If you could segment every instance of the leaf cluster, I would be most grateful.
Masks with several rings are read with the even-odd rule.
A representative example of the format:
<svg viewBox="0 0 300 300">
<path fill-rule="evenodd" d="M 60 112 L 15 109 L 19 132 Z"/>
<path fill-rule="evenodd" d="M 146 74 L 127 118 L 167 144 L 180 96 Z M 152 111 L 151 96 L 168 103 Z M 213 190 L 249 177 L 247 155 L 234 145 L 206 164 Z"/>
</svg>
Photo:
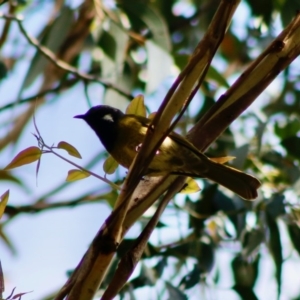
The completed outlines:
<svg viewBox="0 0 300 300">
<path fill-rule="evenodd" d="M 158 127 L 170 130 L 175 117 L 178 131 L 185 135 L 194 123 L 198 123 L 188 135 L 201 150 L 212 156 L 236 156 L 231 165 L 256 175 L 264 183 L 256 203 L 247 203 L 217 186 L 203 180 L 187 182 L 188 192 L 195 191 L 200 183 L 202 193 L 176 196 L 178 189 L 172 194 L 164 194 L 171 183 L 142 181 L 132 198 L 144 199 L 146 191 L 155 184 L 157 188 L 166 188 L 146 205 L 136 212 L 130 205 L 123 232 L 114 232 L 121 244 L 114 248 L 115 244 L 103 234 L 101 242 L 107 242 L 106 254 L 110 254 L 111 267 L 101 286 L 102 295 L 111 287 L 116 275 L 119 282 L 129 264 L 138 264 L 135 256 L 141 255 L 139 275 L 129 279 L 119 294 L 120 298 L 128 296 L 134 298 L 140 289 L 149 287 L 162 298 L 190 299 L 201 284 L 208 291 L 211 285 L 222 293 L 222 281 L 226 275 L 217 260 L 224 252 L 231 253 L 227 266 L 233 276 L 230 288 L 243 299 L 257 299 L 255 287 L 260 278 L 263 255 L 266 251 L 274 263 L 277 297 L 284 293 L 282 287 L 285 280 L 282 275 L 287 253 L 299 260 L 300 248 L 299 202 L 300 190 L 300 115 L 299 58 L 291 65 L 292 55 L 280 56 L 288 43 L 282 45 L 280 39 L 268 46 L 278 35 L 275 23 L 286 29 L 296 15 L 298 1 L 242 1 L 242 6 L 249 12 L 246 22 L 240 25 L 234 21 L 222 38 L 216 54 L 211 40 L 204 40 L 219 1 L 134 1 L 116 1 L 111 7 L 106 2 L 85 0 L 77 8 L 59 1 L 53 6 L 45 25 L 40 25 L 38 37 L 33 37 L 34 30 L 25 24 L 36 17 L 32 10 L 36 2 L 21 3 L 12 1 L 0 4 L 0 16 L 4 24 L 0 39 L 0 45 L 3 49 L 0 61 L 0 77 L 2 85 L 13 76 L 20 64 L 30 57 L 28 70 L 19 83 L 20 88 L 14 96 L 6 95 L 0 105 L 1 125 L 0 149 L 4 151 L 17 143 L 26 133 L 26 124 L 33 122 L 33 114 L 38 114 L 40 108 L 47 109 L 54 104 L 59 109 L 64 96 L 72 89 L 79 91 L 73 106 L 83 102 L 88 106 L 103 103 L 143 116 L 156 110 L 170 87 L 170 78 L 174 79 L 174 73 L 190 75 L 187 65 L 196 60 L 197 51 L 210 48 L 212 61 L 203 54 L 204 70 L 191 85 L 192 94 L 182 94 L 170 105 L 161 106 L 158 112 L 149 116 Z M 27 203 L 22 206 L 10 204 L 16 185 L 28 190 L 24 179 L 11 169 L 38 161 L 37 173 L 44 154 L 52 153 L 62 158 L 57 149 L 66 150 L 72 157 L 82 158 L 77 149 L 65 141 L 59 142 L 56 147 L 46 145 L 37 129 L 38 146 L 23 148 L 13 160 L 1 161 L 0 180 L 11 190 L 0 194 L 1 240 L 14 252 L 14 247 L 5 232 L 5 225 L 21 214 L 43 212 L 49 209 L 74 206 L 103 200 L 116 210 L 123 203 L 118 190 L 124 179 L 115 162 L 102 151 L 83 168 L 63 157 L 77 168 L 69 172 L 67 182 L 93 175 L 110 184 L 106 188 L 81 194 L 75 199 L 54 204 L 50 200 L 51 196 L 60 194 L 69 184 L 63 183 L 37 199 L 27 198 Z M 232 125 L 225 130 L 252 102 L 270 82 L 266 82 L 271 76 L 276 77 L 282 69 L 274 84 Z M 136 239 L 122 238 L 135 221 L 145 235 Z M 100 161 L 105 161 L 104 170 L 111 180 L 88 171 Z M 149 206 L 155 211 L 165 210 L 164 216 L 143 214 Z M 146 95 L 146 107 L 142 103 L 142 96 L 132 97 L 138 92 Z M 235 106 L 239 99 L 244 102 L 239 109 Z M 236 84 L 232 80 L 245 71 Z M 168 195 L 172 202 L 161 204 Z M 246 85 L 241 81 L 249 75 L 250 79 Z M 155 148 L 150 141 L 149 146 L 144 152 Z M 196 46 L 204 36 L 202 48 Z M 256 54 L 262 52 L 266 55 L 259 59 Z M 267 69 L 277 57 L 278 63 Z M 148 239 L 152 231 L 157 238 Z M 147 227 L 155 217 L 151 230 Z M 195 94 L 192 106 L 187 106 Z M 178 84 L 174 92 L 183 87 Z M 175 232 L 171 240 L 169 232 Z M 230 6 L 229 1 L 220 3 Z M 162 202 L 155 202 L 158 197 Z M 284 244 L 289 239 L 290 245 Z M 227 101 L 225 107 L 220 106 Z"/>
</svg>

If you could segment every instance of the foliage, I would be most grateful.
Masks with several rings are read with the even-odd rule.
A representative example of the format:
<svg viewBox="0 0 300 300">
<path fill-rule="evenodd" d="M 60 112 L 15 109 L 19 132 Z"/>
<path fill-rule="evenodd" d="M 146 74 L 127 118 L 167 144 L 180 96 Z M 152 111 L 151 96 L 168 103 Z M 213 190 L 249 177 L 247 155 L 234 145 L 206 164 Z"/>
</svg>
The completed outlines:
<svg viewBox="0 0 300 300">
<path fill-rule="evenodd" d="M 51 1 L 47 4 L 36 0 L 29 2 L 3 2 L 0 7 L 2 30 L 0 37 L 1 48 L 0 75 L 3 89 L 13 84 L 9 80 L 19 81 L 15 100 L 3 93 L 0 109 L 0 149 L 7 154 L 16 144 L 18 155 L 8 154 L 9 159 L 1 159 L 1 212 L 5 209 L 0 229 L 1 243 L 13 251 L 12 240 L 5 232 L 7 224 L 13 224 L 22 214 L 43 213 L 50 209 L 66 208 L 103 201 L 116 210 L 122 206 L 120 187 L 124 182 L 124 174 L 96 141 L 97 157 L 84 167 L 74 163 L 56 151 L 63 150 L 75 158 L 83 157 L 80 144 L 75 148 L 67 136 L 55 146 L 47 146 L 43 139 L 49 138 L 39 132 L 39 122 L 34 129 L 38 147 L 32 141 L 20 150 L 18 143 L 30 135 L 26 127 L 35 122 L 33 116 L 39 116 L 40 110 L 51 111 L 52 105 L 64 120 L 68 114 L 61 114 L 64 97 L 74 89 L 77 95 L 71 106 L 80 108 L 103 103 L 117 107 L 129 113 L 152 116 L 155 122 L 163 113 L 162 123 L 173 113 L 177 116 L 185 104 L 173 105 L 164 111 L 159 106 L 176 77 L 196 57 L 191 54 L 204 36 L 219 5 L 219 1 L 181 0 L 131 1 L 100 1 L 84 0 L 81 4 L 61 1 Z M 288 260 L 299 260 L 300 248 L 299 197 L 300 170 L 300 66 L 298 58 L 279 74 L 283 67 L 277 65 L 267 75 L 278 76 L 262 95 L 256 94 L 257 101 L 236 120 L 235 119 L 251 102 L 240 107 L 238 114 L 221 120 L 193 141 L 203 148 L 209 156 L 235 156 L 231 165 L 253 174 L 263 182 L 258 197 L 254 202 L 247 202 L 210 182 L 188 179 L 184 192 L 198 190 L 198 182 L 203 188 L 199 193 L 174 196 L 166 208 L 157 201 L 152 203 L 152 214 L 144 208 L 133 216 L 129 215 L 126 231 L 136 221 L 142 234 L 137 238 L 125 238 L 117 248 L 104 234 L 101 241 L 106 244 L 106 254 L 111 256 L 111 267 L 101 286 L 101 294 L 108 295 L 114 284 L 127 276 L 124 271 L 128 266 L 125 262 L 139 263 L 131 258 L 142 254 L 138 269 L 119 293 L 120 299 L 149 291 L 154 298 L 193 299 L 195 291 L 199 299 L 199 286 L 203 286 L 203 299 L 212 299 L 209 291 L 213 288 L 223 298 L 225 277 L 231 272 L 230 292 L 244 299 L 258 299 L 261 292 L 256 289 L 262 279 L 264 259 L 272 259 L 274 267 L 274 281 L 277 287 L 275 297 L 292 296 L 281 288 L 291 279 L 283 277 L 283 267 Z M 193 83 L 195 98 L 177 124 L 177 131 L 185 135 L 196 122 L 206 129 L 204 121 L 208 111 L 226 98 L 221 96 L 245 70 L 251 69 L 251 64 L 292 20 L 299 8 L 297 1 L 268 0 L 268 5 L 261 1 L 242 1 L 239 10 L 221 43 L 212 63 L 204 67 L 205 78 L 200 87 Z M 69 201 L 53 202 L 51 198 L 59 195 L 68 189 L 68 184 L 61 183 L 49 193 L 37 197 L 29 193 L 28 179 L 11 169 L 38 161 L 36 172 L 38 178 L 41 159 L 47 160 L 50 152 L 76 167 L 64 175 L 67 181 L 83 180 L 78 188 L 78 195 Z M 41 3 L 50 12 L 37 28 L 27 25 L 27 21 L 34 22 Z M 26 202 L 21 205 L 14 203 L 13 190 L 22 188 Z M 234 122 L 216 139 L 208 140 L 224 122 Z M 96 192 L 88 184 L 90 174 L 101 180 L 96 184 L 106 188 Z M 99 162 L 104 163 L 103 167 L 110 180 L 91 171 Z M 15 74 L 25 62 L 29 66 L 25 75 L 20 77 Z M 142 197 L 148 183 L 144 179 L 143 187 L 135 190 Z M 48 127 L 59 117 L 49 112 Z M 56 170 L 50 170 L 52 178 L 57 176 Z M 181 100 L 189 104 L 189 98 L 185 96 Z M 156 227 L 150 240 L 151 226 Z M 229 261 L 220 263 L 225 254 Z M 70 129 L 70 137 L 78 134 Z M 112 259 L 115 249 L 118 254 Z M 145 106 L 141 94 L 145 95 Z M 86 143 L 83 136 L 80 143 Z M 42 277 L 43 270 L 37 270 Z"/>
</svg>

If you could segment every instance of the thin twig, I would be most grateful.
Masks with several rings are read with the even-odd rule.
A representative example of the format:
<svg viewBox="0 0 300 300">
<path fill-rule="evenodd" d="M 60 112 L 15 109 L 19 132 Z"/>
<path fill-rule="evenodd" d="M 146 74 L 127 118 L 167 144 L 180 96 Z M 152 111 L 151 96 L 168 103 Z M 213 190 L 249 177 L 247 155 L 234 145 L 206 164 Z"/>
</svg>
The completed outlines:
<svg viewBox="0 0 300 300">
<path fill-rule="evenodd" d="M 116 91 L 122 95 L 130 99 L 134 98 L 134 96 L 121 88 L 96 76 L 87 74 L 78 70 L 78 69 L 61 60 L 48 48 L 40 44 L 38 40 L 30 36 L 24 27 L 22 23 L 24 19 L 22 17 L 9 14 L 5 14 L 0 12 L 0 18 L 17 22 L 20 30 L 23 34 L 27 41 L 32 45 L 43 55 L 49 60 L 57 67 L 65 71 L 70 73 L 79 78 L 86 81 L 90 81 L 97 82 L 103 85 L 107 88 L 110 88 Z"/>
<path fill-rule="evenodd" d="M 43 153 L 51 153 L 55 155 L 65 161 L 74 166 L 82 171 L 87 173 L 99 179 L 108 184 L 113 188 L 117 190 L 120 190 L 120 187 L 106 178 L 99 175 L 84 168 L 68 159 L 54 151 L 53 149 L 55 148 L 54 146 L 50 146 L 46 145 L 40 133 L 35 120 L 35 116 L 33 116 L 33 121 L 35 129 L 37 133 L 38 134 L 34 134 L 38 142 L 39 147 L 43 150 Z M 44 149 L 45 147 L 47 150 L 46 152 Z"/>
<path fill-rule="evenodd" d="M 58 153 L 53 150 L 54 148 L 54 147 L 46 145 L 42 139 L 39 139 L 39 144 L 40 142 L 42 146 L 47 149 L 47 153 L 51 153 L 55 155 L 65 161 L 74 166 L 82 171 L 87 173 L 99 179 L 108 184 L 113 188 L 117 190 L 118 190 L 122 189 L 117 185 L 104 177 L 101 176 L 84 168 L 68 159 Z"/>
<path fill-rule="evenodd" d="M 99 200 L 104 199 L 99 195 L 92 196 L 90 195 L 94 192 L 89 192 L 89 193 L 78 198 L 74 200 L 58 201 L 54 203 L 48 203 L 44 202 L 40 203 L 37 202 L 31 205 L 15 206 L 11 205 L 7 205 L 5 209 L 5 214 L 10 216 L 16 216 L 17 214 L 24 213 L 37 213 L 42 212 L 46 210 L 49 210 L 59 208 L 74 207 L 78 205 L 86 204 L 91 203 L 95 203 L 95 200 Z"/>
<path fill-rule="evenodd" d="M 118 190 L 122 189 L 117 185 L 104 177 L 101 176 L 95 173 L 88 170 L 87 170 L 79 165 L 66 158 L 56 152 L 50 147 L 44 144 L 44 147 L 49 149 L 50 152 L 60 158 L 64 160 L 70 164 L 71 164 L 81 170 L 88 173 L 93 176 L 99 179 L 108 184 L 113 188 L 117 190 Z"/>
<path fill-rule="evenodd" d="M 4 111 L 13 107 L 18 103 L 18 105 L 20 104 L 24 104 L 35 100 L 44 96 L 48 94 L 50 94 L 58 92 L 65 88 L 69 87 L 78 82 L 79 78 L 73 78 L 69 80 L 61 82 L 60 84 L 53 88 L 45 90 L 39 93 L 29 97 L 19 100 L 15 100 L 1 107 L 0 108 L 0 112 Z"/>
</svg>

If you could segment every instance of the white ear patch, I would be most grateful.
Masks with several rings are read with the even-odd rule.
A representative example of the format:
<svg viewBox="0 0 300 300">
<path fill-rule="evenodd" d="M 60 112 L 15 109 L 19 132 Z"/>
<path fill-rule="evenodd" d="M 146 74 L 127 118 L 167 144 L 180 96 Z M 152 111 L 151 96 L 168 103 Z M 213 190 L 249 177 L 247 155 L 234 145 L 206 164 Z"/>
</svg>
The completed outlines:
<svg viewBox="0 0 300 300">
<path fill-rule="evenodd" d="M 107 114 L 103 116 L 102 119 L 110 122 L 114 122 L 114 120 L 111 114 Z"/>
</svg>

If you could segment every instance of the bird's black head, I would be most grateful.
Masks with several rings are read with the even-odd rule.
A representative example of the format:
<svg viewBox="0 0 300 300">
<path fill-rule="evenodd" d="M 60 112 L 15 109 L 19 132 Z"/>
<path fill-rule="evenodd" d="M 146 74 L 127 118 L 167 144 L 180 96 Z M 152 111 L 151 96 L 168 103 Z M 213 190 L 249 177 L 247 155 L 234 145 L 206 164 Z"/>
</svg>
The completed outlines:
<svg viewBox="0 0 300 300">
<path fill-rule="evenodd" d="M 91 108 L 86 114 L 82 115 L 78 115 L 73 118 L 79 118 L 85 120 L 88 124 L 95 132 L 109 153 L 113 149 L 118 133 L 118 126 L 120 118 L 125 115 L 121 111 L 115 108 L 108 106 L 103 105 L 99 105 Z"/>
</svg>

